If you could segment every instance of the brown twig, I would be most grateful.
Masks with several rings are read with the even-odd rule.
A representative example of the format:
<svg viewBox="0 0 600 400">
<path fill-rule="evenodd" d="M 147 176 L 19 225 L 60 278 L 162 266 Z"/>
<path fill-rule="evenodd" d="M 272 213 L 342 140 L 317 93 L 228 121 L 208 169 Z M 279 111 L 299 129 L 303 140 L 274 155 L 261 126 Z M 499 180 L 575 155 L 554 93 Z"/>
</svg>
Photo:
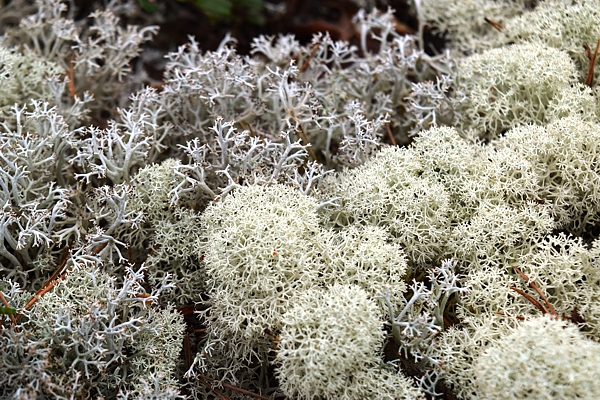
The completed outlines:
<svg viewBox="0 0 600 400">
<path fill-rule="evenodd" d="M 199 381 L 204 385 L 207 387 L 220 398 L 224 400 L 230 400 L 230 398 L 223 393 L 216 389 L 202 378 L 199 378 Z"/>
<path fill-rule="evenodd" d="M 522 290 L 512 286 L 509 288 L 520 294 L 533 304 L 537 308 L 544 313 L 549 313 L 549 311 L 540 303 L 531 296 Z"/>
<path fill-rule="evenodd" d="M 448 319 L 447 320 L 446 316 L 442 315 L 443 322 L 444 324 L 444 328 L 450 328 L 452 325 Z"/>
<path fill-rule="evenodd" d="M 63 270 L 66 265 L 68 258 L 68 254 L 70 249 L 68 246 L 63 253 L 61 257 L 61 261 L 59 265 L 52 275 L 48 278 L 40 288 L 28 301 L 25 305 L 23 309 L 26 310 L 30 308 L 34 304 L 38 301 L 37 300 L 55 286 L 55 282 L 57 282 Z M 16 318 L 16 322 L 21 318 L 23 314 L 19 313 Z"/>
<path fill-rule="evenodd" d="M 69 68 L 66 72 L 66 77 L 67 75 L 68 79 L 67 85 L 69 93 L 74 100 L 76 96 L 76 91 L 74 81 L 74 65 L 73 61 L 74 61 L 75 54 L 72 54 L 71 58 L 69 62 Z"/>
<path fill-rule="evenodd" d="M 591 61 L 592 57 L 591 50 L 588 44 L 586 43 L 583 44 L 583 45 L 586 55 L 588 59 L 588 61 Z"/>
<path fill-rule="evenodd" d="M 585 82 L 591 88 L 593 84 L 595 64 L 600 46 L 600 40 L 599 38 L 593 56 L 591 53 L 590 47 L 586 44 L 583 45 L 589 62 L 588 71 Z"/>
<path fill-rule="evenodd" d="M 489 19 L 490 18 L 484 17 L 485 22 L 487 23 L 500 32 L 502 32 L 505 28 L 502 24 Z"/>
<path fill-rule="evenodd" d="M 309 64 L 309 63 L 316 53 L 318 49 L 321 44 L 320 40 L 313 44 L 312 43 L 313 48 L 310 54 L 301 67 L 300 66 L 299 73 L 303 72 L 308 68 Z"/>
<path fill-rule="evenodd" d="M 243 130 L 247 130 L 249 131 L 251 136 L 254 137 L 259 136 L 257 135 L 256 135 L 250 123 L 247 124 L 247 128 L 246 125 L 243 121 L 238 121 Z"/>
<path fill-rule="evenodd" d="M 106 242 L 96 247 L 91 253 L 92 256 L 94 256 L 101 252 L 108 244 L 108 242 Z"/>
<path fill-rule="evenodd" d="M 70 247 L 67 247 L 63 252 L 59 266 L 55 272 L 53 274 L 42 286 L 42 288 L 44 287 L 54 280 L 57 279 L 66 265 L 68 259 L 68 255 L 70 251 Z"/>
<path fill-rule="evenodd" d="M 191 361 L 191 351 L 190 346 L 189 333 L 186 332 L 184 336 L 184 343 L 183 341 L 184 349 L 184 354 L 185 368 L 187 371 L 190 367 L 192 362 Z"/>
<path fill-rule="evenodd" d="M 67 272 L 66 272 L 60 276 L 56 279 L 46 284 L 46 283 L 30 298 L 23 308 L 23 310 L 27 310 L 36 303 L 39 299 L 56 286 L 56 284 L 66 276 Z M 19 313 L 16 318 L 16 322 L 21 318 L 23 314 Z"/>
<path fill-rule="evenodd" d="M 558 316 L 557 312 L 556 311 L 547 299 L 546 297 L 534 282 L 533 282 L 521 271 L 515 266 L 511 266 L 529 285 L 531 287 L 537 292 L 544 301 L 549 309 L 549 313 L 556 317 Z"/>
<path fill-rule="evenodd" d="M 571 313 L 570 317 L 563 316 L 563 319 L 568 319 L 572 322 L 579 325 L 585 324 L 586 322 L 582 315 L 579 312 L 578 308 L 574 307 Z"/>
<path fill-rule="evenodd" d="M 415 30 L 410 27 L 407 25 L 401 22 L 393 15 L 391 20 L 394 25 L 394 28 L 397 33 L 401 35 L 411 35 L 415 33 Z"/>
<path fill-rule="evenodd" d="M 185 316 L 188 315 L 192 315 L 195 311 L 195 305 L 187 305 L 189 306 L 176 307 L 176 308 L 181 314 Z"/>
<path fill-rule="evenodd" d="M 152 87 L 150 88 L 158 89 L 162 89 L 164 87 L 165 83 L 164 81 L 162 81 L 154 83 L 148 86 Z"/>
<path fill-rule="evenodd" d="M 220 384 L 224 387 L 237 392 L 240 393 L 244 394 L 251 397 L 263 400 L 272 400 L 271 398 L 259 395 L 250 391 L 245 390 L 224 382 L 220 382 Z M 207 380 L 210 381 L 217 382 L 219 381 L 215 379 L 204 375 L 200 375 L 201 379 Z"/>
<path fill-rule="evenodd" d="M 387 133 L 391 143 L 393 146 L 397 146 L 397 144 L 393 136 L 390 126 L 389 121 L 386 125 Z"/>
</svg>

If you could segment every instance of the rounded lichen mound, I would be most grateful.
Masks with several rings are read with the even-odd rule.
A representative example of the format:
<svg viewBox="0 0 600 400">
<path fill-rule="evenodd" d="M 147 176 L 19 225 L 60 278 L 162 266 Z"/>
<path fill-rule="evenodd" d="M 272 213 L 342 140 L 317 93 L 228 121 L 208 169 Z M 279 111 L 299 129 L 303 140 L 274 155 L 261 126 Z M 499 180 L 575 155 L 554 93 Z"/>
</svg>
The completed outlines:
<svg viewBox="0 0 600 400">
<path fill-rule="evenodd" d="M 574 59 L 577 64 L 582 80 L 587 73 L 589 62 L 583 44 L 587 44 L 593 49 L 600 35 L 600 3 L 596 1 L 547 0 L 540 3 L 535 9 L 509 21 L 506 25 L 506 32 L 508 39 L 514 42 L 542 42 L 551 47 L 564 50 Z M 596 80 L 599 76 L 598 69 L 596 69 Z"/>
<path fill-rule="evenodd" d="M 336 285 L 328 289 L 314 288 L 301 294 L 294 299 L 294 305 L 283 317 L 283 323 L 277 353 L 278 374 L 281 388 L 287 397 L 300 399 L 333 398 L 356 399 L 368 398 L 374 395 L 378 398 L 415 398 L 414 394 L 418 393 L 402 375 L 385 373 L 381 370 L 375 373 L 380 362 L 378 355 L 385 337 L 384 322 L 376 304 L 363 289 L 352 285 Z M 412 393 L 414 397 L 408 397 L 407 393 Z M 378 387 L 386 390 L 377 391 Z M 395 381 L 393 386 L 389 381 Z"/>
<path fill-rule="evenodd" d="M 597 189 L 600 184 L 600 168 L 597 161 L 600 154 L 600 124 L 587 122 L 575 117 L 570 117 L 557 120 L 545 126 L 526 125 L 510 130 L 503 138 L 493 143 L 503 159 L 517 159 L 529 164 L 529 168 L 537 177 L 538 187 L 528 194 L 528 198 L 541 200 L 551 203 L 551 212 L 558 226 L 576 234 L 580 234 L 592 228 L 598 223 L 600 208 L 600 195 Z"/>
<path fill-rule="evenodd" d="M 600 345 L 584 338 L 575 325 L 545 317 L 539 317 L 523 323 L 519 328 L 504 337 L 481 355 L 477 361 L 475 369 L 477 385 L 481 393 L 480 399 L 550 399 L 600 399 L 600 368 L 597 362 L 600 356 Z"/>
<path fill-rule="evenodd" d="M 443 184 L 423 174 L 424 169 L 419 157 L 407 149 L 390 147 L 383 150 L 369 163 L 340 175 L 338 182 L 331 188 L 331 196 L 340 198 L 341 207 L 331 214 L 331 224 L 339 226 L 346 226 L 351 224 L 387 227 L 392 235 L 400 242 L 411 266 L 422 265 L 437 258 L 449 233 L 450 198 Z"/>
<path fill-rule="evenodd" d="M 254 354 L 263 358 L 272 346 L 267 331 L 275 332 L 279 329 L 281 317 L 290 306 L 290 300 L 294 294 L 311 286 L 317 276 L 322 257 L 314 242 L 319 233 L 319 225 L 316 200 L 283 185 L 268 186 L 250 186 L 241 188 L 221 201 L 214 203 L 207 208 L 201 219 L 206 238 L 202 251 L 205 264 L 210 308 L 208 314 L 212 334 L 221 339 L 231 341 L 232 356 L 246 358 Z"/>
<path fill-rule="evenodd" d="M 387 286 L 393 295 L 397 295 L 399 299 L 405 300 L 402 295 L 406 288 L 404 277 L 407 271 L 407 265 L 406 258 L 397 239 L 392 238 L 384 228 L 371 226 L 356 226 L 352 225 L 340 231 L 324 230 L 323 240 L 325 264 L 318 282 L 328 286 L 335 284 L 353 284 L 371 293 L 384 290 Z"/>
<path fill-rule="evenodd" d="M 428 23 L 444 34 L 444 38 L 450 42 L 449 50 L 455 53 L 471 54 L 502 45 L 507 42 L 506 37 L 499 31 L 486 21 L 486 17 L 498 24 L 503 25 L 512 18 L 525 12 L 531 2 L 524 0 L 494 1 L 484 0 L 464 0 L 460 1 L 450 0 L 437 0 L 435 1 L 422 1 L 422 7 L 423 17 Z"/>
<path fill-rule="evenodd" d="M 567 52 L 537 43 L 527 43 L 489 50 L 483 53 L 466 58 L 458 67 L 457 88 L 469 98 L 461 107 L 464 116 L 461 127 L 468 136 L 490 139 L 496 138 L 505 131 L 516 126 L 532 123 L 542 124 L 557 118 L 567 116 L 569 112 L 581 112 L 592 115 L 596 114 L 592 100 L 586 102 L 585 89 L 578 82 L 578 70 Z M 566 110 L 561 106 L 566 100 L 573 108 Z"/>
</svg>

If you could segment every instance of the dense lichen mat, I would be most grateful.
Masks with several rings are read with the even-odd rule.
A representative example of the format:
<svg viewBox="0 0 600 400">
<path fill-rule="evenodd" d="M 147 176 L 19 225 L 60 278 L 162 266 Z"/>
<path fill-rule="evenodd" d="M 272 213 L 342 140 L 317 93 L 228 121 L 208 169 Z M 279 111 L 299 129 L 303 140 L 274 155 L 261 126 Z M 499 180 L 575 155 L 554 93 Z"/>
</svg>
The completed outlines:
<svg viewBox="0 0 600 400">
<path fill-rule="evenodd" d="M 413 1 L 409 8 L 420 21 L 414 34 L 407 34 L 391 11 L 361 10 L 348 21 L 355 45 L 320 32 L 304 45 L 291 35 L 254 37 L 249 55 L 238 54 L 234 37 L 227 35 L 215 51 L 202 51 L 195 37 L 165 57 L 163 79 L 153 82 L 138 62 L 156 58 L 149 49 L 158 27 L 124 25 L 122 18 L 167 7 L 169 2 L 115 1 L 81 20 L 68 1 L 40 0 L 23 8 L 21 23 L 5 30 L 0 46 L 0 398 L 207 399 L 211 398 L 328 399 L 447 399 L 600 398 L 600 239 L 600 113 L 595 63 L 600 35 L 600 3 L 580 1 Z M 422 35 L 437 29 L 448 47 L 432 56 Z M 212 8 L 213 18 L 228 10 Z M 244 4 L 225 1 L 234 10 Z"/>
</svg>

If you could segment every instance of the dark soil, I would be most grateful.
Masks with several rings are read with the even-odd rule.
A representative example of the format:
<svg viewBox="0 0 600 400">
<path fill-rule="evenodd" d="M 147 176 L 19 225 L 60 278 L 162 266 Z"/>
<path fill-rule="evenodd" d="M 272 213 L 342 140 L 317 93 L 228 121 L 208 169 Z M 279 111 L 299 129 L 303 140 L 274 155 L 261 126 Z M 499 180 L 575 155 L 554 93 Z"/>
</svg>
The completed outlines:
<svg viewBox="0 0 600 400">
<path fill-rule="evenodd" d="M 148 46 L 164 54 L 188 42 L 190 36 L 195 38 L 203 50 L 215 50 L 228 32 L 237 40 L 237 54 L 246 54 L 250 52 L 252 39 L 260 35 L 293 34 L 303 44 L 309 43 L 315 33 L 328 31 L 333 39 L 346 41 L 358 45 L 358 34 L 351 23 L 353 15 L 358 11 L 358 7 L 350 0 L 268 0 L 272 7 L 283 11 L 277 12 L 270 12 L 264 8 L 261 14 L 264 18 L 264 24 L 258 25 L 249 21 L 247 10 L 240 8 L 234 8 L 231 17 L 227 19 L 211 19 L 190 1 L 166 0 L 154 0 L 160 9 L 153 13 L 140 12 L 128 17 L 122 16 L 127 24 L 143 25 L 156 25 L 160 27 L 159 33 Z M 409 34 L 417 30 L 418 22 L 412 14 L 406 0 L 391 0 L 385 1 L 377 0 L 378 10 L 386 11 L 389 6 L 393 11 L 397 21 L 397 32 Z M 77 11 L 76 19 L 84 18 L 99 5 L 86 0 L 75 0 Z M 426 48 L 435 51 L 443 46 L 442 40 L 426 31 L 426 40 L 431 44 Z M 148 75 L 157 80 L 161 80 L 162 72 L 160 67 L 145 65 Z"/>
</svg>

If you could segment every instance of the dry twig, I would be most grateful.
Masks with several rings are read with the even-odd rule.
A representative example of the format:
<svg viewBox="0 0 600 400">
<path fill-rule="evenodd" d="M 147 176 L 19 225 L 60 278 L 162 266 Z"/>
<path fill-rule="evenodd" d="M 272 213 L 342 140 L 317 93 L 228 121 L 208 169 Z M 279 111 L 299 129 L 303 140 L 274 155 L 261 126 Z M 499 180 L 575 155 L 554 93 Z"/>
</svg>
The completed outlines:
<svg viewBox="0 0 600 400">
<path fill-rule="evenodd" d="M 534 282 L 531 282 L 529 278 L 521 271 L 515 266 L 511 266 L 529 285 L 531 287 L 537 292 L 544 301 L 548 308 L 543 307 L 540 303 L 536 301 L 536 303 L 540 305 L 543 312 L 552 314 L 553 316 L 557 317 L 558 315 L 556 311 L 547 299 L 546 297 Z"/>
<path fill-rule="evenodd" d="M 593 84 L 595 65 L 600 45 L 600 38 L 598 41 L 593 55 L 591 54 L 591 50 L 588 44 L 584 44 L 583 46 L 585 49 L 586 54 L 589 61 L 588 71 L 585 82 L 591 88 Z"/>
<path fill-rule="evenodd" d="M 484 20 L 494 28 L 500 32 L 502 32 L 505 28 L 502 24 L 489 19 L 486 17 L 484 17 Z"/>
</svg>

